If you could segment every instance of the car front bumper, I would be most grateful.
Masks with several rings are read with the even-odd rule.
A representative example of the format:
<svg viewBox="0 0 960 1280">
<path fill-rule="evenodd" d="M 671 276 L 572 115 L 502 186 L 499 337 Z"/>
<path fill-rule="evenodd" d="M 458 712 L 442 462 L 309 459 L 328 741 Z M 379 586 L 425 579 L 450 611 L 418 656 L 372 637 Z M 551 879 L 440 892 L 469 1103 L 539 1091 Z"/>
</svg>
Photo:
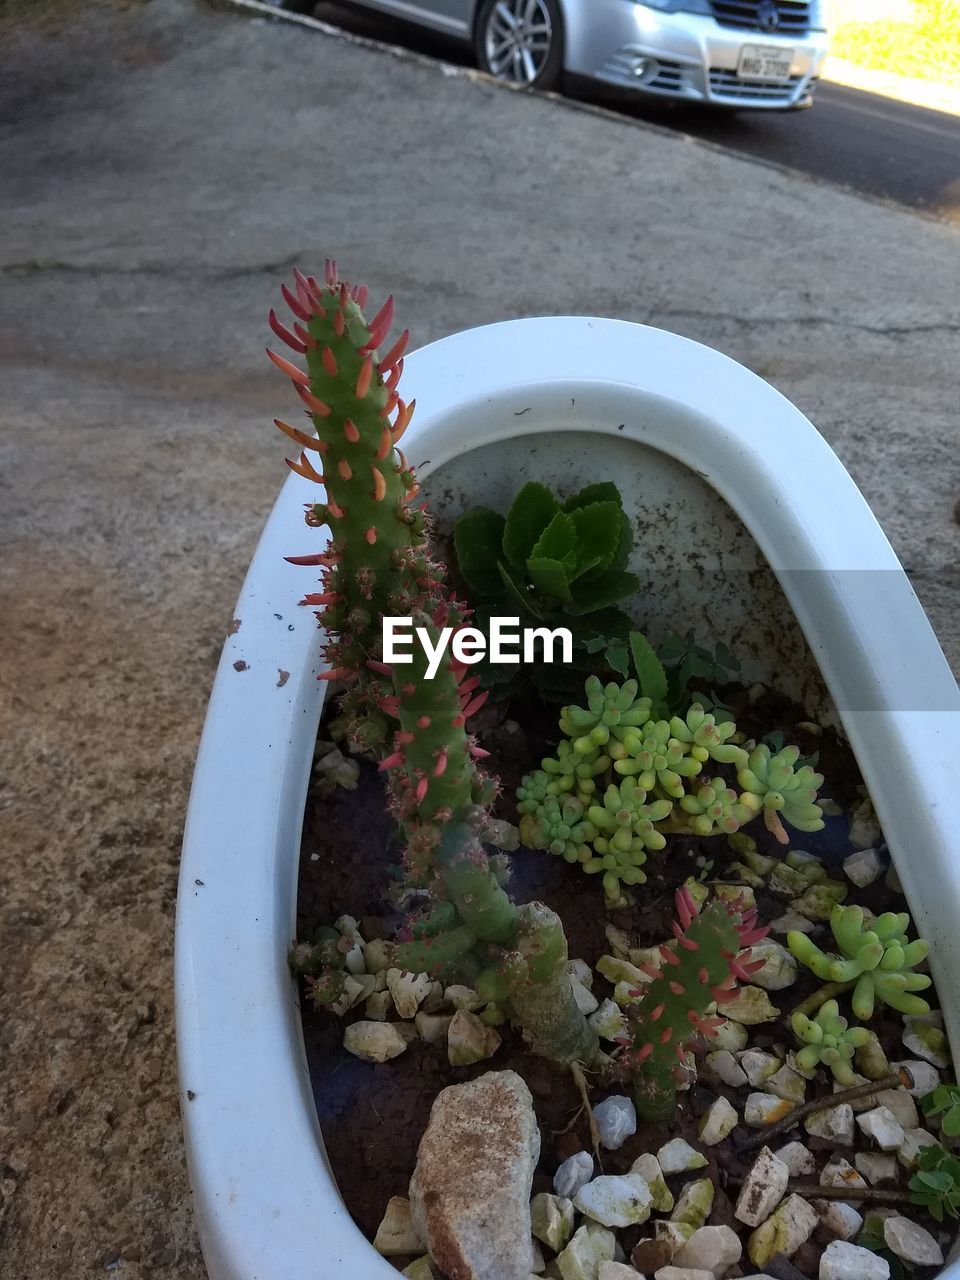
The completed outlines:
<svg viewBox="0 0 960 1280">
<path fill-rule="evenodd" d="M 786 35 L 723 27 L 713 17 L 697 14 L 659 12 L 633 0 L 591 0 L 589 6 L 573 6 L 566 25 L 566 70 L 624 89 L 669 99 L 713 104 L 724 107 L 789 110 L 807 104 L 827 53 L 827 32 L 811 31 Z M 789 81 L 779 82 L 751 80 L 738 76 L 739 57 L 745 44 L 789 49 L 792 53 Z M 589 22 L 577 17 L 577 9 L 590 9 Z"/>
</svg>

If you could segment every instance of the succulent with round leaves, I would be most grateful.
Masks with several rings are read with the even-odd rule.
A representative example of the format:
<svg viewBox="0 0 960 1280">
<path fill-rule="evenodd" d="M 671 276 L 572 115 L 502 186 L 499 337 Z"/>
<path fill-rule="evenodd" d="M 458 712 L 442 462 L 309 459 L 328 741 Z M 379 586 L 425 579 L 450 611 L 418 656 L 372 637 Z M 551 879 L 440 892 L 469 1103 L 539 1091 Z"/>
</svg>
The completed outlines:
<svg viewBox="0 0 960 1280">
<path fill-rule="evenodd" d="M 567 705 L 561 709 L 560 728 L 571 739 L 574 750 L 585 756 L 606 745 L 612 736 L 621 738 L 625 731 L 645 724 L 649 718 L 651 707 L 650 699 L 637 696 L 639 687 L 637 680 L 627 680 L 621 685 L 611 682 L 604 686 L 597 676 L 589 676 L 585 683 L 587 706 Z"/>
<path fill-rule="evenodd" d="M 675 740 L 685 745 L 695 759 L 702 763 L 710 759 L 722 764 L 739 764 L 746 761 L 746 754 L 742 748 L 729 740 L 737 734 L 736 724 L 731 720 L 718 723 L 714 715 L 706 712 L 701 704 L 694 703 L 683 718 L 675 716 L 670 719 L 670 730 Z"/>
<path fill-rule="evenodd" d="M 868 1043 L 872 1032 L 861 1026 L 848 1026 L 847 1020 L 840 1015 L 837 1000 L 828 1000 L 820 1008 L 813 1019 L 798 1011 L 791 1016 L 791 1025 L 795 1035 L 803 1046 L 796 1054 L 796 1062 L 803 1071 L 811 1071 L 820 1063 L 830 1069 L 837 1082 L 846 1087 L 851 1087 L 858 1083 L 859 1077 L 851 1065 L 855 1051 Z"/>
<path fill-rule="evenodd" d="M 642 883 L 646 877 L 639 871 L 646 859 L 646 849 L 659 850 L 665 846 L 665 838 L 654 824 L 669 816 L 673 806 L 669 799 L 654 799 L 648 803 L 647 793 L 635 779 L 627 777 L 618 784 L 611 783 L 602 795 L 602 803 L 594 803 L 586 810 L 586 817 L 595 830 L 593 845 L 597 857 L 582 864 L 588 873 L 603 872 L 605 895 L 609 903 L 621 901 L 622 896 L 619 881 L 624 879 L 628 883 Z"/>
<path fill-rule="evenodd" d="M 585 754 L 576 751 L 567 740 L 563 740 L 558 744 L 556 757 L 546 757 L 541 762 L 542 771 L 550 776 L 552 793 L 574 791 L 582 801 L 596 791 L 596 777 L 609 769 L 610 759 L 599 747 L 592 752 Z"/>
<path fill-rule="evenodd" d="M 657 785 L 666 796 L 678 799 L 684 795 L 684 779 L 696 776 L 701 772 L 702 763 L 688 752 L 688 747 L 672 737 L 670 723 L 665 720 L 657 721 L 650 720 L 644 725 L 623 734 L 621 741 L 613 745 L 609 750 L 615 772 L 623 776 L 634 776 L 645 791 L 652 791 Z"/>
<path fill-rule="evenodd" d="M 694 792 L 682 796 L 679 802 L 681 810 L 688 815 L 687 824 L 694 835 L 707 836 L 719 833 L 732 834 L 738 831 L 741 826 L 753 816 L 752 811 L 741 802 L 736 791 L 727 786 L 724 778 L 716 777 L 705 781 Z"/>
<path fill-rule="evenodd" d="M 596 829 L 584 816 L 584 806 L 575 796 L 567 795 L 547 795 L 537 807 L 523 816 L 520 823 L 521 842 L 528 847 L 546 850 L 562 857 L 569 862 L 579 861 L 584 863 L 592 856 L 588 844 L 596 835 Z"/>
<path fill-rule="evenodd" d="M 823 775 L 816 773 L 810 765 L 795 768 L 800 756 L 797 746 L 784 747 L 774 755 L 765 743 L 761 743 L 748 754 L 741 752 L 746 758 L 738 768 L 737 778 L 742 790 L 741 801 L 755 813 L 763 812 L 765 824 L 780 843 L 788 843 L 789 838 L 782 824 L 781 817 L 797 830 L 809 832 L 823 829 L 822 810 L 816 802 L 818 788 L 823 784 Z"/>
<path fill-rule="evenodd" d="M 907 913 L 885 913 L 866 924 L 863 907 L 837 905 L 831 913 L 830 924 L 840 955 L 825 954 L 804 932 L 792 931 L 786 937 L 792 953 L 821 979 L 830 983 L 855 982 L 852 1000 L 853 1013 L 863 1022 L 873 1017 L 876 999 L 904 1015 L 917 1016 L 930 1012 L 928 1002 L 915 993 L 931 987 L 930 976 L 912 971 L 928 956 L 929 944 L 923 939 L 908 940 L 906 935 L 911 920 Z"/>
</svg>

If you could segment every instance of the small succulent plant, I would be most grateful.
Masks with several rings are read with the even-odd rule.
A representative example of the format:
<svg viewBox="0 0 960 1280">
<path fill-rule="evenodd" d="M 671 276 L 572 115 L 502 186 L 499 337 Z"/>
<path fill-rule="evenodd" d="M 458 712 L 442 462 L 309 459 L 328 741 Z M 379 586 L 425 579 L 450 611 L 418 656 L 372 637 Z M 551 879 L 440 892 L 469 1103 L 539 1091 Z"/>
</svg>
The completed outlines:
<svg viewBox="0 0 960 1280">
<path fill-rule="evenodd" d="M 797 1065 L 810 1072 L 820 1063 L 829 1068 L 837 1082 L 849 1088 L 858 1082 L 859 1077 L 851 1065 L 855 1051 L 871 1040 L 871 1032 L 862 1026 L 848 1026 L 847 1020 L 840 1015 L 837 1000 L 828 1000 L 820 1008 L 812 1020 L 799 1010 L 791 1016 L 791 1025 L 795 1035 L 803 1046 L 796 1054 Z"/>
<path fill-rule="evenodd" d="M 633 1073 L 633 1094 L 639 1116 L 649 1121 L 669 1119 L 675 1107 L 677 1088 L 684 1078 L 686 1046 L 697 1036 L 712 1037 L 725 1020 L 709 1013 L 714 1003 L 720 1009 L 735 998 L 737 979 L 747 981 L 765 962 L 750 960 L 750 948 L 768 934 L 766 928 L 757 928 L 755 911 L 724 900 L 714 900 L 701 909 L 686 885 L 676 893 L 675 945 L 666 944 L 660 948 L 661 968 L 641 964 L 639 968 L 650 980 L 634 993 L 638 1000 L 626 1008 L 627 1031 L 620 1063 Z"/>
<path fill-rule="evenodd" d="M 523 779 L 517 793 L 522 843 L 531 848 L 550 848 L 545 836 L 557 820 L 555 803 L 541 812 L 548 799 L 564 793 L 580 802 L 587 825 L 579 825 L 575 849 L 565 844 L 553 849 L 591 873 L 602 873 L 606 904 L 617 907 L 631 902 L 627 886 L 643 883 L 646 851 L 663 849 L 665 834 L 732 835 L 762 811 L 779 840 L 787 838 L 779 816 L 807 831 L 823 827 L 816 795 L 823 778 L 807 765 L 796 768 L 800 755 L 796 747 L 783 748 L 773 757 L 765 744 L 746 751 L 735 723 L 693 704 L 682 715 L 666 716 L 668 680 L 656 653 L 640 633 L 630 632 L 629 642 L 636 678 L 605 684 L 594 674 L 585 681 L 585 705 L 564 705 L 558 722 L 563 735 L 555 756 L 542 759 L 541 769 Z M 707 763 L 739 770 L 740 791 L 722 775 L 701 777 Z"/>
<path fill-rule="evenodd" d="M 830 924 L 840 955 L 824 953 L 804 932 L 791 931 L 786 938 L 791 952 L 818 977 L 829 983 L 855 983 L 852 999 L 853 1012 L 860 1021 L 867 1021 L 873 1016 L 876 999 L 903 1014 L 916 1016 L 929 1012 L 929 1004 L 916 993 L 931 986 L 930 976 L 912 972 L 927 956 L 930 945 L 923 939 L 908 941 L 906 935 L 911 920 L 907 913 L 886 913 L 866 923 L 863 907 L 837 905 L 831 913 Z"/>
<path fill-rule="evenodd" d="M 939 1085 L 920 1100 L 924 1115 L 930 1119 L 939 1117 L 940 1127 L 945 1136 L 953 1138 L 960 1136 L 960 1085 L 948 1083 Z"/>
<path fill-rule="evenodd" d="M 774 755 L 765 743 L 761 743 L 750 752 L 744 764 L 738 768 L 737 779 L 742 789 L 741 801 L 757 813 L 762 812 L 766 826 L 781 843 L 788 843 L 788 837 L 780 816 L 798 830 L 812 832 L 823 828 L 822 812 L 816 801 L 818 788 L 823 784 L 823 776 L 807 765 L 796 768 L 801 753 L 796 746 L 784 747 Z"/>
<path fill-rule="evenodd" d="M 943 1222 L 945 1217 L 960 1218 L 960 1157 L 946 1150 L 939 1144 L 930 1144 L 921 1148 L 917 1156 L 917 1169 L 908 1182 L 913 1203 L 926 1209 L 937 1222 Z"/>
</svg>

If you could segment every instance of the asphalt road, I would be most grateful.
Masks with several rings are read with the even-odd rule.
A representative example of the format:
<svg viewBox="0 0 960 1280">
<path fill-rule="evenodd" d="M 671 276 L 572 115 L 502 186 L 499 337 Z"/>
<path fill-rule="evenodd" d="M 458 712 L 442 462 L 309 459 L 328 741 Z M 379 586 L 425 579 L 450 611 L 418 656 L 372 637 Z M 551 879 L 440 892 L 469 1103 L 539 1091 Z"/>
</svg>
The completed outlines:
<svg viewBox="0 0 960 1280">
<path fill-rule="evenodd" d="M 818 87 L 816 104 L 811 110 L 789 113 L 746 112 L 733 114 L 671 103 L 642 103 L 609 97 L 601 86 L 577 85 L 572 92 L 579 99 L 596 100 L 631 117 L 662 125 L 727 148 L 923 212 L 960 226 L 960 119 L 824 82 Z M 316 6 L 315 17 L 344 29 L 389 43 L 399 44 L 454 64 L 471 65 L 470 50 L 460 43 L 401 22 L 324 0 Z"/>
</svg>

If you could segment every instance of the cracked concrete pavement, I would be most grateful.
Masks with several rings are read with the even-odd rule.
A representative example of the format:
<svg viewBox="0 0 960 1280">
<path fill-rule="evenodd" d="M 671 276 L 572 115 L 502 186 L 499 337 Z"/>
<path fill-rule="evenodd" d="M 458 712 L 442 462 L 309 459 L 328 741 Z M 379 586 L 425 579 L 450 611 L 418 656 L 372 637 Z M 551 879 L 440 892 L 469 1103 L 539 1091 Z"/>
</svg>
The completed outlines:
<svg viewBox="0 0 960 1280">
<path fill-rule="evenodd" d="M 192 1225 L 180 1139 L 170 980 L 177 855 L 192 763 L 211 679 L 241 578 L 284 471 L 271 417 L 289 404 L 286 388 L 264 360 L 265 314 L 292 263 L 314 266 L 328 253 L 380 295 L 392 290 L 418 344 L 466 326 L 532 313 L 600 313 L 661 325 L 720 348 L 768 378 L 812 417 L 851 469 L 908 567 L 955 668 L 960 670 L 957 379 L 960 351 L 959 232 L 642 125 L 447 75 L 436 67 L 175 0 L 90 15 L 82 23 L 46 41 L 27 36 L 0 51 L 0 264 L 2 735 L 0 830 L 3 844 L 0 1135 L 4 1277 L 200 1278 L 204 1273 Z"/>
</svg>

